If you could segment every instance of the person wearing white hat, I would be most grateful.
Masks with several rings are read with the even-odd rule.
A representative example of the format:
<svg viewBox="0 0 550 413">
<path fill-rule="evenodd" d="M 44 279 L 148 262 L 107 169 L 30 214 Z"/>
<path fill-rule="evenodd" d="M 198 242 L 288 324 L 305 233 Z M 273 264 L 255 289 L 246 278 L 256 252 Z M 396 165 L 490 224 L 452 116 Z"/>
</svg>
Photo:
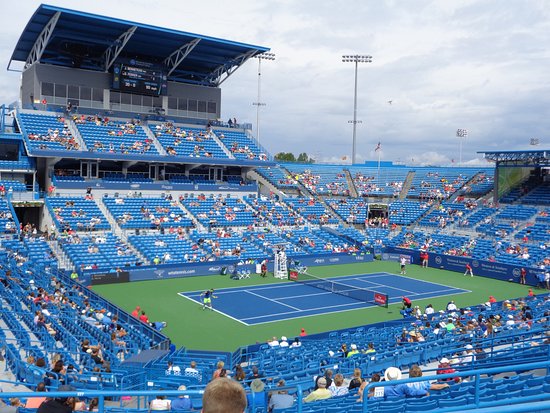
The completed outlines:
<svg viewBox="0 0 550 413">
<path fill-rule="evenodd" d="M 470 344 L 467 344 L 465 347 L 465 351 L 461 361 L 462 364 L 469 363 L 473 362 L 475 359 L 475 354 L 473 348 L 474 347 Z"/>
<path fill-rule="evenodd" d="M 348 358 L 354 355 L 359 354 L 359 352 L 356 344 L 351 344 L 350 349 L 352 349 L 348 352 L 347 356 Z"/>
<path fill-rule="evenodd" d="M 288 340 L 286 336 L 282 336 L 280 341 L 279 344 L 280 347 L 289 347 L 289 345 Z"/>
<path fill-rule="evenodd" d="M 394 398 L 401 397 L 406 397 L 410 391 L 408 387 L 404 384 L 393 385 L 384 387 L 384 397 L 386 398 L 390 397 Z M 396 367 L 390 367 L 385 370 L 384 374 L 384 378 L 386 382 L 393 381 L 402 380 L 402 373 L 400 369 Z"/>
<path fill-rule="evenodd" d="M 506 324 L 505 322 L 506 327 L 510 328 L 514 326 L 515 325 L 514 316 L 511 314 L 510 313 L 507 317 L 507 319 Z"/>
<path fill-rule="evenodd" d="M 451 364 L 449 359 L 445 357 L 443 357 L 440 361 L 440 363 L 436 372 L 436 374 L 440 375 L 445 374 L 451 374 L 456 372 L 456 370 L 455 369 L 451 367 Z M 460 378 L 458 377 L 454 377 L 456 378 L 450 378 L 440 379 L 440 381 L 444 381 L 447 382 L 451 381 L 460 382 Z"/>
</svg>

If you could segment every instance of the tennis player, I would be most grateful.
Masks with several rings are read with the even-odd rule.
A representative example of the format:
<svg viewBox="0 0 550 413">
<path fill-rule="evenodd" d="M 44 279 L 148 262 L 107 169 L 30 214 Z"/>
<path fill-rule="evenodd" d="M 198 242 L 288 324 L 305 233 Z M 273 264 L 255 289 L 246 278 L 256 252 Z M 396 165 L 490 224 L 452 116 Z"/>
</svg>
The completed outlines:
<svg viewBox="0 0 550 413">
<path fill-rule="evenodd" d="M 203 305 L 202 310 L 206 309 L 207 307 L 211 310 L 213 310 L 212 304 L 212 300 L 213 298 L 217 298 L 214 294 L 214 289 L 210 289 L 205 291 L 200 295 L 203 299 Z"/>
</svg>

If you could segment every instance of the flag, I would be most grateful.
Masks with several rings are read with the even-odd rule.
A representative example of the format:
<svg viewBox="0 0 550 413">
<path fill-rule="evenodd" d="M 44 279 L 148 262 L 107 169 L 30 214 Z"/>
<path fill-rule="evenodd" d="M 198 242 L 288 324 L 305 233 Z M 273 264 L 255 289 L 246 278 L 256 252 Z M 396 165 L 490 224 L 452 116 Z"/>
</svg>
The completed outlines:
<svg viewBox="0 0 550 413">
<path fill-rule="evenodd" d="M 381 144 L 379 141 L 375 149 L 375 152 L 379 152 L 377 151 L 381 150 Z"/>
</svg>

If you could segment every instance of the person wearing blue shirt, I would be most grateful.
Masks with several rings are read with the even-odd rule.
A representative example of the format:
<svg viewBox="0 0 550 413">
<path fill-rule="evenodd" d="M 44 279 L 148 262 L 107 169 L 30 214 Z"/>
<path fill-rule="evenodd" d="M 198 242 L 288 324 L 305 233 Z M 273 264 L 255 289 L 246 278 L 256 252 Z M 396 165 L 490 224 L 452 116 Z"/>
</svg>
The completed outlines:
<svg viewBox="0 0 550 413">
<path fill-rule="evenodd" d="M 171 410 L 174 411 L 187 411 L 193 409 L 193 407 L 192 400 L 186 395 L 181 395 L 176 399 L 172 401 L 171 406 Z M 179 391 L 183 391 L 187 390 L 186 386 L 181 384 L 178 388 Z"/>
<path fill-rule="evenodd" d="M 405 384 L 408 388 L 407 397 L 420 397 L 429 395 L 429 390 L 442 390 L 447 388 L 450 386 L 446 383 L 431 383 L 428 381 L 419 381 Z M 409 378 L 422 377 L 422 372 L 421 368 L 417 365 L 413 365 L 409 371 Z"/>
</svg>

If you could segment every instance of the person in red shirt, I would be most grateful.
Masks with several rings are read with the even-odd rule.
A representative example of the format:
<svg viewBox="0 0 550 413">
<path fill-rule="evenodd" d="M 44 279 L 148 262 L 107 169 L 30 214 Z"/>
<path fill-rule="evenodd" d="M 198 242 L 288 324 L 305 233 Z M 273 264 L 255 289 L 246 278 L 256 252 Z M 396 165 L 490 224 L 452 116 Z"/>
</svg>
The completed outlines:
<svg viewBox="0 0 550 413">
<path fill-rule="evenodd" d="M 139 316 L 140 310 L 141 310 L 140 306 L 136 306 L 136 308 L 132 311 L 131 315 L 136 318 L 140 317 Z"/>
<path fill-rule="evenodd" d="M 530 297 L 534 297 L 534 293 L 531 288 L 528 290 L 528 296 Z"/>
<path fill-rule="evenodd" d="M 450 361 L 446 358 L 442 358 L 438 367 L 436 374 L 438 375 L 455 373 L 456 371 L 455 369 L 451 367 Z M 452 378 L 449 378 L 441 379 L 441 381 L 454 381 L 457 383 L 461 381 L 460 377 L 456 377 Z"/>
<path fill-rule="evenodd" d="M 139 316 L 139 320 L 145 323 L 149 323 L 149 321 L 148 317 L 145 313 L 145 311 L 141 311 L 141 315 Z"/>
<path fill-rule="evenodd" d="M 471 275 L 469 276 L 473 277 L 473 271 L 471 266 L 468 262 L 468 264 L 466 264 L 466 270 L 464 274 L 465 276 L 467 275 Z"/>
<path fill-rule="evenodd" d="M 522 267 L 520 271 L 520 284 L 526 284 L 526 279 L 527 271 L 526 269 Z"/>
<path fill-rule="evenodd" d="M 428 266 L 428 262 L 429 256 L 427 252 L 428 251 L 422 251 L 420 255 L 422 266 L 423 268 L 427 268 Z"/>
<path fill-rule="evenodd" d="M 489 296 L 489 303 L 491 303 L 492 304 L 497 302 L 497 301 L 494 296 L 490 295 L 492 296 Z"/>
<path fill-rule="evenodd" d="M 406 309 L 410 309 L 412 306 L 412 302 L 408 297 L 404 296 L 402 298 L 403 305 L 403 309 L 408 308 Z"/>
<path fill-rule="evenodd" d="M 305 328 L 301 328 L 300 336 L 303 337 L 307 335 Z"/>
</svg>

